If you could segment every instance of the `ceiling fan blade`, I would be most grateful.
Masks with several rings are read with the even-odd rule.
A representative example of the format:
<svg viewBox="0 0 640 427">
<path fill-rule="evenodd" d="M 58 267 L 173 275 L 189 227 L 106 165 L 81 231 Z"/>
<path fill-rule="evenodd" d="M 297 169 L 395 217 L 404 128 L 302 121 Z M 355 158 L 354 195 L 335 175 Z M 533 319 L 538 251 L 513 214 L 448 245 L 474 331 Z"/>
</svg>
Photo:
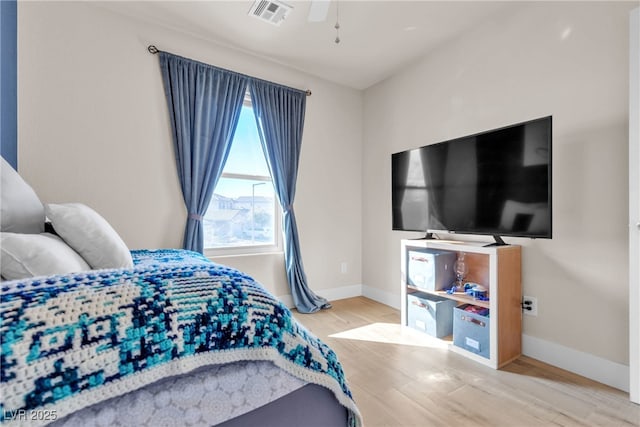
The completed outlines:
<svg viewBox="0 0 640 427">
<path fill-rule="evenodd" d="M 313 22 L 322 22 L 326 20 L 328 13 L 330 2 L 332 0 L 312 0 L 311 4 L 308 17 L 308 21 Z"/>
</svg>

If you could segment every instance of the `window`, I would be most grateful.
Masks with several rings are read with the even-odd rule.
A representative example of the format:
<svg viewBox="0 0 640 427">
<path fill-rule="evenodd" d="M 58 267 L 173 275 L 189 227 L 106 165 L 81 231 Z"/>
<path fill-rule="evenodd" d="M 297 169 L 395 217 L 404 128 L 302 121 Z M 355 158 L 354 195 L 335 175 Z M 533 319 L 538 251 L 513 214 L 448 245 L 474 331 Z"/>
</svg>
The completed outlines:
<svg viewBox="0 0 640 427">
<path fill-rule="evenodd" d="M 204 235 L 204 247 L 215 252 L 257 252 L 275 250 L 279 248 L 281 230 L 278 206 L 272 182 L 260 141 L 253 110 L 247 93 L 228 158 L 214 192 L 208 209 L 203 219 Z"/>
</svg>

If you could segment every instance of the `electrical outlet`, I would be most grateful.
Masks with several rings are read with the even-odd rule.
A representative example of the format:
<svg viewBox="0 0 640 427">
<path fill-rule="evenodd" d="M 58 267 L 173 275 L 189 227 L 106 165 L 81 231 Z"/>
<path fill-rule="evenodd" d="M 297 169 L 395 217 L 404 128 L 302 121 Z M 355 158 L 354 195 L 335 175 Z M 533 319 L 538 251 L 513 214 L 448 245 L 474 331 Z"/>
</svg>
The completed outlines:
<svg viewBox="0 0 640 427">
<path fill-rule="evenodd" d="M 342 262 L 341 265 L 341 272 L 342 274 L 346 274 L 348 271 L 348 266 L 347 262 Z"/>
<path fill-rule="evenodd" d="M 538 305 L 537 298 L 529 296 L 524 296 L 522 302 L 522 307 L 524 315 L 537 316 L 538 312 Z"/>
</svg>

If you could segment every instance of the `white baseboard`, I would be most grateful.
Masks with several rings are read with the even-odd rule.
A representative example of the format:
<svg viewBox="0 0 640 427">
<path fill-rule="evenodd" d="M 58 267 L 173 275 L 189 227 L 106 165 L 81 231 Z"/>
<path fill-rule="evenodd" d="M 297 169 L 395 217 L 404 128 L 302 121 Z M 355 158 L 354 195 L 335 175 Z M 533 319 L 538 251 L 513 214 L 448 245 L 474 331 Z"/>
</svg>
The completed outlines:
<svg viewBox="0 0 640 427">
<path fill-rule="evenodd" d="M 279 300 L 288 308 L 290 309 L 295 307 L 294 306 L 293 299 L 291 294 L 287 294 L 283 295 L 280 295 L 276 297 Z"/>
<path fill-rule="evenodd" d="M 353 285 L 341 287 L 324 289 L 318 291 L 319 294 L 330 301 L 332 301 L 349 298 L 361 296 L 363 295 L 362 290 L 363 286 L 360 284 L 356 285 Z"/>
<path fill-rule="evenodd" d="M 531 336 L 523 334 L 522 339 L 522 350 L 524 355 L 577 374 L 626 392 L 629 392 L 629 383 L 630 373 L 629 366 L 623 365 L 603 358 Z"/>
<path fill-rule="evenodd" d="M 350 286 L 322 289 L 314 292 L 318 295 L 323 297 L 330 301 L 334 301 L 354 297 L 363 296 L 362 285 L 350 285 Z M 294 306 L 293 298 L 291 294 L 287 294 L 276 297 L 289 308 L 293 308 Z"/>
<path fill-rule="evenodd" d="M 362 293 L 361 295 L 373 300 L 394 308 L 400 311 L 401 305 L 400 297 L 399 293 L 384 291 L 379 289 L 364 285 L 362 285 Z"/>
</svg>

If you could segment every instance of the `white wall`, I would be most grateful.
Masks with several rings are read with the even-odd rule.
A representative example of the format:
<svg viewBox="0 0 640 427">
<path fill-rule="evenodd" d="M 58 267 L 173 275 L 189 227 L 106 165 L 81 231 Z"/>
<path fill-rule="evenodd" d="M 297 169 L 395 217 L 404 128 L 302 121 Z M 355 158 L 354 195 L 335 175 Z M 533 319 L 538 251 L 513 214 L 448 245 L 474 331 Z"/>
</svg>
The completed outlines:
<svg viewBox="0 0 640 427">
<path fill-rule="evenodd" d="M 640 163 L 640 6 L 632 11 L 630 18 L 629 47 L 629 84 L 630 88 L 629 107 L 629 238 L 630 281 L 629 288 L 630 357 L 630 400 L 640 405 L 640 267 L 639 263 L 640 257 L 640 172 L 637 167 Z"/>
<path fill-rule="evenodd" d="M 21 172 L 45 202 L 77 201 L 87 203 L 106 217 L 131 248 L 181 247 L 186 215 L 176 171 L 167 109 L 157 57 L 148 53 L 146 47 L 151 43 L 166 51 L 294 87 L 313 90 L 313 95 L 307 99 L 307 111 L 295 206 L 301 236 L 301 246 L 310 286 L 322 296 L 322 289 L 361 284 L 361 193 L 362 93 L 168 29 L 124 17 L 92 4 L 81 2 L 20 2 L 18 13 L 18 98 L 19 166 Z M 289 293 L 285 280 L 283 254 L 225 258 L 220 262 L 241 268 L 252 274 L 277 296 Z M 348 262 L 348 273 L 340 273 L 340 262 Z"/>
<path fill-rule="evenodd" d="M 399 304 L 400 239 L 419 235 L 391 231 L 390 153 L 548 115 L 553 115 L 553 240 L 504 239 L 511 243 L 523 245 L 523 294 L 538 298 L 538 317 L 524 317 L 524 334 L 539 343 L 559 344 L 580 354 L 585 354 L 623 368 L 622 381 L 628 388 L 628 372 L 624 378 L 624 366 L 628 365 L 628 261 L 627 242 L 628 182 L 627 145 L 628 95 L 628 12 L 635 3 L 537 2 L 509 15 L 499 16 L 426 55 L 423 60 L 365 92 L 363 183 L 363 280 L 370 293 L 396 297 Z"/>
</svg>

